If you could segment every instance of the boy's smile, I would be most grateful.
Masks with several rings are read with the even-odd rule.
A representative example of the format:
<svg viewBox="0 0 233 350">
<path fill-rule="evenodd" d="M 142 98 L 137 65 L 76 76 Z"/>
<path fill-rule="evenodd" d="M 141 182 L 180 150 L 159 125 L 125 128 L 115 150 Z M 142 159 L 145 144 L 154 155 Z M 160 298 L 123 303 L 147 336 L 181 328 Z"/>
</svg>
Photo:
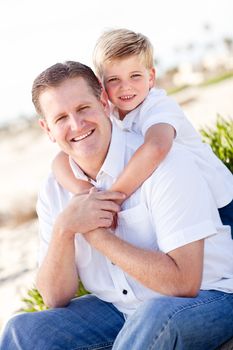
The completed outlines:
<svg viewBox="0 0 233 350">
<path fill-rule="evenodd" d="M 147 69 L 138 55 L 133 55 L 128 57 L 111 61 L 104 64 L 103 80 L 108 96 L 109 100 L 118 108 L 120 118 L 124 119 L 125 115 L 134 109 L 143 102 L 149 92 L 150 88 L 154 87 L 155 77 L 155 72 L 154 68 Z"/>
</svg>

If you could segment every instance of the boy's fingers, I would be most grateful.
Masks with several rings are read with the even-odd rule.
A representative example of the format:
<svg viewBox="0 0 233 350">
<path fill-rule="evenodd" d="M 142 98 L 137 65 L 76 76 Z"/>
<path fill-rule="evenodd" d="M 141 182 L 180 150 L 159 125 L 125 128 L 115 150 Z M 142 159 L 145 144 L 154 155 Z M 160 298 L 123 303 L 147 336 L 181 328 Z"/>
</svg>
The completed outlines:
<svg viewBox="0 0 233 350">
<path fill-rule="evenodd" d="M 96 197 L 97 198 L 101 200 L 114 200 L 112 201 L 117 200 L 123 199 L 127 196 L 123 193 L 119 192 L 103 191 L 98 191 L 95 193 Z"/>
<path fill-rule="evenodd" d="M 111 229 L 115 230 L 117 226 L 117 222 L 118 216 L 117 218 L 117 213 L 114 213 L 111 226 Z"/>
<path fill-rule="evenodd" d="M 97 188 L 93 186 L 89 191 L 89 193 L 91 193 L 98 192 Z"/>
</svg>

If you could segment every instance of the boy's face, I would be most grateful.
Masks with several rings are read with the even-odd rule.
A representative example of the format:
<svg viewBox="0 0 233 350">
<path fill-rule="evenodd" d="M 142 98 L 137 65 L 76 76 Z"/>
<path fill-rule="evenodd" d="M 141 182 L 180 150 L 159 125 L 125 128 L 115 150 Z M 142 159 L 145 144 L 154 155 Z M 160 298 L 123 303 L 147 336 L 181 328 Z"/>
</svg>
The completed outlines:
<svg viewBox="0 0 233 350">
<path fill-rule="evenodd" d="M 45 119 L 40 119 L 40 124 L 53 142 L 57 142 L 61 149 L 68 154 L 81 166 L 84 171 L 88 171 L 88 167 L 91 162 L 101 165 L 105 158 L 111 137 L 111 124 L 108 115 L 109 112 L 107 99 L 103 94 L 99 100 L 94 95 L 91 89 L 83 78 L 74 78 L 66 80 L 58 86 L 49 88 L 42 92 L 39 98 L 40 103 Z"/>
<path fill-rule="evenodd" d="M 155 78 L 155 72 L 154 68 L 150 69 L 147 69 L 138 55 L 133 55 L 128 57 L 114 60 L 110 62 L 106 62 L 103 67 L 103 82 L 108 95 L 109 100 L 118 108 L 120 118 L 123 119 L 125 115 L 134 109 L 144 101 L 148 94 L 150 89 L 154 86 Z"/>
</svg>

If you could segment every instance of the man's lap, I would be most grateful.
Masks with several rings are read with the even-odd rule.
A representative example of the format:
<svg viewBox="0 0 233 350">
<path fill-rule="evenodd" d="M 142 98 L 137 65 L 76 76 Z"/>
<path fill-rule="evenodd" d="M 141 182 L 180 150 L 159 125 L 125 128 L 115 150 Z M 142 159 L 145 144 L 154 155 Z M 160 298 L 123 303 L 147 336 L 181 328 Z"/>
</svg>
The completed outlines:
<svg viewBox="0 0 233 350">
<path fill-rule="evenodd" d="M 118 311 L 112 304 L 104 302 L 91 295 L 87 295 L 80 298 L 74 299 L 67 307 L 51 309 L 45 311 L 18 315 L 12 318 L 6 327 L 5 332 L 6 336 L 3 336 L 4 343 L 0 343 L 0 349 L 11 350 L 22 349 L 27 350 L 32 349 L 45 350 L 60 349 L 64 350 L 79 349 L 111 349 L 113 342 L 123 325 L 125 321 L 123 314 Z"/>
<path fill-rule="evenodd" d="M 170 349 L 213 349 L 233 336 L 233 295 L 212 291 L 203 292 L 196 298 L 186 298 L 164 297 L 144 302 L 125 322 L 124 316 L 111 304 L 102 301 L 93 296 L 89 295 L 74 300 L 66 307 L 30 314 L 18 315 L 10 321 L 5 331 L 8 338 L 5 343 L 0 344 L 0 348 L 7 350 L 17 349 L 16 344 L 22 342 L 22 348 L 26 350 L 32 348 L 39 349 L 70 349 L 108 349 L 121 350 L 138 349 L 142 350 L 163 348 Z M 174 334 L 175 343 L 171 339 Z M 181 339 L 178 339 L 177 331 Z"/>
<path fill-rule="evenodd" d="M 230 339 L 233 335 L 233 294 L 229 294 L 216 291 L 201 291 L 198 297 L 192 298 L 163 297 L 158 300 L 154 299 L 147 301 L 140 306 L 133 315 L 129 318 L 120 332 L 114 344 L 113 350 L 125 350 L 130 348 L 135 350 L 146 349 L 176 349 L 178 350 L 215 349 L 221 344 Z M 124 339 L 124 344 L 122 347 L 122 339 Z"/>
</svg>

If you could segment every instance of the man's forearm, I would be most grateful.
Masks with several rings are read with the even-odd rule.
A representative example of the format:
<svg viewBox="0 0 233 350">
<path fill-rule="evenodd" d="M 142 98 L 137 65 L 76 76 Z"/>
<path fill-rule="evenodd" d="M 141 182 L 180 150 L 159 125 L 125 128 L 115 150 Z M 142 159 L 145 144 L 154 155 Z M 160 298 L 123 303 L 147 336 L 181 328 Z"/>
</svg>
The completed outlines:
<svg viewBox="0 0 233 350">
<path fill-rule="evenodd" d="M 74 296 L 78 286 L 78 276 L 75 264 L 75 254 L 74 237 L 66 235 L 55 228 L 52 237 L 47 254 L 38 272 L 36 284 L 38 289 L 41 294 L 46 305 L 53 307 L 65 306 Z"/>
<path fill-rule="evenodd" d="M 165 254 L 159 251 L 150 251 L 138 248 L 120 239 L 103 228 L 84 234 L 89 243 L 123 270 L 144 285 L 149 288 L 162 294 L 177 296 L 195 296 L 198 292 L 200 286 L 202 274 L 203 250 L 203 241 L 195 242 L 175 250 L 169 254 Z"/>
</svg>

